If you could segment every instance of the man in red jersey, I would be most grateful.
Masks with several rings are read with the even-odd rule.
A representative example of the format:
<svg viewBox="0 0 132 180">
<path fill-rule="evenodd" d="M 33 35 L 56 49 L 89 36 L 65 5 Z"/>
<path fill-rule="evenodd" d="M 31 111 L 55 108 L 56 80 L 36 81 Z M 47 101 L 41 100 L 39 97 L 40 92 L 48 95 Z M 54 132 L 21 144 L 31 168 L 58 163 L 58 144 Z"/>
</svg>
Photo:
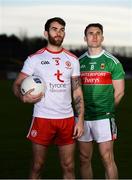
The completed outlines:
<svg viewBox="0 0 132 180">
<path fill-rule="evenodd" d="M 33 155 L 32 167 L 29 178 L 33 179 L 37 179 L 41 178 L 41 170 L 45 163 L 46 153 L 49 145 L 54 143 L 58 146 L 59 150 L 60 160 L 63 172 L 63 179 L 75 179 L 74 168 L 74 157 L 75 139 L 80 137 L 83 133 L 83 117 L 84 111 L 83 98 L 82 91 L 80 85 L 80 68 L 79 63 L 76 57 L 68 51 L 62 47 L 62 43 L 65 35 L 65 21 L 59 17 L 55 17 L 48 20 L 45 25 L 45 29 L 44 34 L 48 41 L 47 47 L 40 50 L 35 53 L 27 58 L 22 69 L 20 73 L 15 81 L 13 86 L 14 94 L 18 97 L 25 103 L 34 103 L 33 119 L 27 138 L 32 141 Z M 30 95 L 31 91 L 30 91 L 23 96 L 20 92 L 20 86 L 23 79 L 30 75 L 37 75 L 41 77 L 46 83 L 47 88 L 44 97 L 41 93 L 37 96 Z M 72 96 L 71 92 L 73 93 L 73 97 L 76 109 L 78 113 L 79 119 L 77 123 L 75 124 L 72 105 L 71 106 Z"/>
</svg>

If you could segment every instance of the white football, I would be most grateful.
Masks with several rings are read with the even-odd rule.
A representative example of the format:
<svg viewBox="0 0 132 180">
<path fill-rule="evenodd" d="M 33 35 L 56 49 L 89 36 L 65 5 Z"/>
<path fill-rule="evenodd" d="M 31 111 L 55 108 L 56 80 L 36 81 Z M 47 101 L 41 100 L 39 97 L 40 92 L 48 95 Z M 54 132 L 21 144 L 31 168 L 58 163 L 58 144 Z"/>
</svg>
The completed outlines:
<svg viewBox="0 0 132 180">
<path fill-rule="evenodd" d="M 34 75 L 33 76 L 29 76 L 24 79 L 21 84 L 21 89 L 20 87 L 21 92 L 23 95 L 28 91 L 32 89 L 34 89 L 31 93 L 32 95 L 36 95 L 42 92 L 45 93 L 46 88 L 46 84 L 45 83 L 42 79 L 41 77 Z"/>
</svg>

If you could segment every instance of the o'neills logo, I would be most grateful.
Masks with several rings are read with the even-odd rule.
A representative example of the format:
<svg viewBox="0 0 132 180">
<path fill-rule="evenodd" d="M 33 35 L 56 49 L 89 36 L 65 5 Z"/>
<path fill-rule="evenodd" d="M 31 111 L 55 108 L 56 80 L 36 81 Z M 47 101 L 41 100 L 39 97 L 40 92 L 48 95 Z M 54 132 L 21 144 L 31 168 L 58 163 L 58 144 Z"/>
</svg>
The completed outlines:
<svg viewBox="0 0 132 180">
<path fill-rule="evenodd" d="M 98 72 L 94 71 L 95 72 L 91 71 L 93 72 L 81 72 L 81 74 L 82 84 L 86 85 L 88 84 L 93 85 L 98 84 L 102 84 L 106 85 L 108 84 L 112 84 L 112 82 L 111 73 L 109 72 L 100 72 L 96 71 Z"/>
</svg>

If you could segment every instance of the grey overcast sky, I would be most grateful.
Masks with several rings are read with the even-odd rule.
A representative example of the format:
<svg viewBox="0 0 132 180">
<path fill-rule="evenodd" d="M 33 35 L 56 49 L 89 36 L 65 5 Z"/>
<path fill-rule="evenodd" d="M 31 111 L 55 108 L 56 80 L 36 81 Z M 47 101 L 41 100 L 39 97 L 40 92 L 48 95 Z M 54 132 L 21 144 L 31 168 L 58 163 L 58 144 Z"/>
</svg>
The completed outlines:
<svg viewBox="0 0 132 180">
<path fill-rule="evenodd" d="M 132 46 L 132 0 L 93 0 L 95 1 L 87 0 L 0 0 L 0 34 L 6 33 L 8 35 L 15 34 L 19 36 L 27 35 L 28 37 L 39 36 L 43 36 L 43 30 L 44 24 L 48 18 L 58 16 L 64 19 L 67 23 L 66 28 L 66 36 L 64 44 L 71 45 L 85 45 L 83 38 L 84 37 L 83 32 L 87 24 L 95 22 L 101 23 L 104 27 L 104 37 L 105 35 L 104 45 L 125 46 Z"/>
</svg>

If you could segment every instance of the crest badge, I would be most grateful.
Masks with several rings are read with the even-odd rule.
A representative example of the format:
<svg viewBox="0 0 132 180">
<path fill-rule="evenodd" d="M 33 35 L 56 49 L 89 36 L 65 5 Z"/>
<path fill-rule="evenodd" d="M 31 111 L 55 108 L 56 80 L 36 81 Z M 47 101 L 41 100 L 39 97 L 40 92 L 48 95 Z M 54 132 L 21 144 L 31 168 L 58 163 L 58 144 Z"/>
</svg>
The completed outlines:
<svg viewBox="0 0 132 180">
<path fill-rule="evenodd" d="M 103 63 L 102 62 L 100 68 L 103 69 L 105 68 L 105 64 Z"/>
<path fill-rule="evenodd" d="M 70 61 L 66 61 L 65 63 L 65 67 L 68 69 L 71 69 L 72 68 L 71 63 Z"/>
</svg>

